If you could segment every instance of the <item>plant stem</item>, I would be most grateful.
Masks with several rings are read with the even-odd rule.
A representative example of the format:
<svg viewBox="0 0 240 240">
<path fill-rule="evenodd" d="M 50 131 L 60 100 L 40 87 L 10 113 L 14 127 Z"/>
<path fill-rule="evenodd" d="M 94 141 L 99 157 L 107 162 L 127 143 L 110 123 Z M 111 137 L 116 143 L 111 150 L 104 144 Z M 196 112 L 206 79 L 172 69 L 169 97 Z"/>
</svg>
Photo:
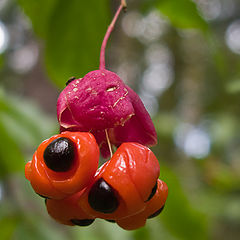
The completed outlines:
<svg viewBox="0 0 240 240">
<path fill-rule="evenodd" d="M 114 17 L 111 23 L 108 28 L 103 41 L 102 44 L 100 54 L 100 63 L 99 68 L 100 70 L 104 70 L 105 68 L 105 51 L 108 40 L 110 35 L 114 28 L 114 26 L 122 9 L 124 9 L 126 8 L 126 4 L 125 0 L 121 0 L 121 4 L 118 9 L 114 16 Z"/>
</svg>

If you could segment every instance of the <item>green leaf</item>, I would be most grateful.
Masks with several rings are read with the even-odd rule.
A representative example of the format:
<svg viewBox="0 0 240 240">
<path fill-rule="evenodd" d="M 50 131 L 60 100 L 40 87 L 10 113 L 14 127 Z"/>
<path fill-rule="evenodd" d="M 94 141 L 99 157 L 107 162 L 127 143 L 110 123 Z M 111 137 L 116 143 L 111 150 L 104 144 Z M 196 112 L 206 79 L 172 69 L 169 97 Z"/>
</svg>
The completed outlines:
<svg viewBox="0 0 240 240">
<path fill-rule="evenodd" d="M 32 216 L 31 219 L 26 218 L 28 217 L 22 216 L 23 220 L 21 223 L 19 223 L 14 235 L 13 239 L 22 240 L 49 240 L 54 240 L 56 239 L 61 240 L 65 240 L 67 234 L 60 232 L 53 228 L 55 226 L 51 226 L 51 227 L 40 218 L 35 217 L 37 216 Z"/>
<path fill-rule="evenodd" d="M 9 173 L 12 172 L 20 171 L 24 169 L 24 164 L 25 162 L 24 157 L 19 147 L 13 138 L 10 137 L 0 119 L 0 133 L 1 131 L 0 138 L 0 176 L 4 176 Z"/>
<path fill-rule="evenodd" d="M 13 239 L 12 237 L 15 229 L 18 223 L 18 220 L 16 218 L 10 217 L 5 217 L 0 220 L 0 230 L 1 228 L 0 235 L 0 239 L 3 240 L 8 240 Z"/>
<path fill-rule="evenodd" d="M 107 0 L 98 1 L 92 0 L 85 1 L 73 0 L 69 1 L 59 0 L 55 8 L 51 19 L 49 22 L 49 27 L 46 42 L 46 62 L 48 71 L 53 81 L 60 87 L 64 87 L 66 81 L 73 76 L 80 77 L 84 76 L 87 72 L 97 69 L 99 64 L 100 46 L 109 22 L 108 14 L 109 16 L 109 1 Z"/>
<path fill-rule="evenodd" d="M 0 87 L 0 144 L 0 175 L 5 175 L 9 173 L 19 171 L 23 171 L 25 162 L 25 158 L 29 149 L 32 153 L 33 149 L 40 144 L 40 142 L 46 138 L 53 132 L 54 126 L 53 122 L 51 118 L 47 117 L 41 112 L 37 106 L 28 101 L 24 99 L 20 99 L 10 95 L 6 95 Z"/>
<path fill-rule="evenodd" d="M 151 239 L 151 236 L 148 228 L 144 227 L 145 228 L 141 228 L 133 232 L 133 238 L 134 240 L 138 240 Z"/>
<path fill-rule="evenodd" d="M 233 94 L 238 94 L 240 91 L 240 79 L 235 79 L 237 80 L 233 80 L 226 84 L 226 89 L 228 93 Z"/>
<path fill-rule="evenodd" d="M 68 1 L 62 0 L 45 0 L 41 1 L 29 0 L 18 0 L 26 15 L 31 19 L 35 32 L 44 39 L 46 48 L 46 53 L 45 51 L 47 69 L 52 80 L 58 87 L 63 88 L 67 80 L 72 76 L 81 77 L 90 71 L 98 68 L 101 43 L 108 25 L 110 23 L 109 16 L 109 0 L 96 1 L 92 0 L 85 1 L 73 0 Z"/>
<path fill-rule="evenodd" d="M 180 239 L 185 240 L 204 240 L 208 239 L 208 232 L 206 216 L 203 213 L 196 209 L 195 204 L 190 202 L 186 196 L 178 179 L 174 172 L 165 166 L 161 165 L 161 179 L 167 183 L 169 189 L 169 193 L 165 208 L 160 217 L 159 218 L 168 230 L 173 234 Z"/>
<path fill-rule="evenodd" d="M 175 27 L 182 28 L 197 28 L 202 30 L 205 31 L 207 30 L 208 26 L 206 22 L 200 15 L 194 2 L 190 0 L 157 0 L 156 3 L 157 8 L 159 9 L 162 14 L 168 17 L 170 21 Z"/>
<path fill-rule="evenodd" d="M 4 127 L 7 134 L 15 140 L 21 148 L 22 150 L 26 150 L 26 147 L 32 148 L 53 133 L 54 128 L 58 125 L 54 123 L 55 121 L 42 112 L 37 105 L 26 99 L 21 98 L 11 95 L 6 95 L 3 90 L 0 93 L 0 107 L 1 111 L 0 114 L 0 118 L 1 122 Z"/>
<path fill-rule="evenodd" d="M 25 14 L 30 18 L 35 32 L 41 37 L 45 37 L 46 32 L 48 28 L 49 18 L 50 18 L 55 5 L 58 0 L 43 0 L 39 1 L 33 0 L 18 0 L 18 2 L 23 9 Z"/>
</svg>

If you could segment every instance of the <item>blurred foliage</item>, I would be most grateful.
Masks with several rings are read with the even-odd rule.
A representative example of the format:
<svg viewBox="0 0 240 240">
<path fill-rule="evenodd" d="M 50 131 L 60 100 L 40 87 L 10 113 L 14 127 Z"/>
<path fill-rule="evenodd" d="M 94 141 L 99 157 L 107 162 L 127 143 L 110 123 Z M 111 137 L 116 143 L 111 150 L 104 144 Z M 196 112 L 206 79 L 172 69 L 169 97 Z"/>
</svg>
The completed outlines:
<svg viewBox="0 0 240 240">
<path fill-rule="evenodd" d="M 161 179 L 168 183 L 169 190 L 169 194 L 168 199 L 165 210 L 162 215 L 162 221 L 166 228 L 177 237 L 184 240 L 197 239 L 201 240 L 206 239 L 208 234 L 207 231 L 207 220 L 206 216 L 198 210 L 196 210 L 196 206 L 190 202 L 189 202 L 181 185 L 174 172 L 167 168 L 161 165 L 161 169 L 162 173 Z"/>
<path fill-rule="evenodd" d="M 40 140 L 44 138 L 44 133 L 46 134 L 52 127 L 49 120 L 45 117 L 39 112 L 38 108 L 25 100 L 22 101 L 13 96 L 8 96 L 4 93 L 3 89 L 0 89 L 0 132 L 1 130 L 0 141 L 5 144 L 0 144 L 0 159 L 1 157 L 0 166 L 0 176 L 6 175 L 14 171 L 18 171 L 23 169 L 24 165 L 24 155 L 23 153 L 30 149 L 38 144 Z M 49 126 L 44 126 L 45 121 L 48 121 Z"/>
<path fill-rule="evenodd" d="M 57 132 L 57 122 L 54 113 L 46 113 L 31 95 L 27 96 L 18 89 L 30 74 L 16 74 L 8 67 L 9 55 L 19 48 L 19 43 L 0 55 L 1 80 L 0 87 L 0 233 L 0 239 L 25 239 L 86 239 L 90 240 L 113 239 L 136 240 L 149 239 L 154 240 L 223 239 L 234 240 L 240 237 L 240 213 L 239 204 L 240 168 L 239 157 L 240 153 L 239 100 L 240 83 L 239 76 L 239 55 L 233 53 L 227 48 L 224 35 L 227 27 L 234 20 L 240 18 L 239 14 L 233 13 L 228 17 L 211 20 L 205 17 L 198 4 L 205 1 L 177 0 L 129 0 L 129 13 L 133 10 L 145 17 L 152 11 L 156 11 L 167 24 L 167 32 L 155 42 L 167 46 L 171 51 L 174 59 L 173 63 L 174 81 L 167 91 L 158 96 L 157 101 L 160 109 L 155 115 L 154 120 L 160 143 L 153 149 L 159 159 L 161 167 L 161 178 L 169 185 L 169 196 L 164 211 L 159 217 L 149 220 L 145 228 L 130 232 L 122 230 L 114 224 L 99 219 L 91 227 L 84 228 L 60 226 L 47 216 L 43 200 L 35 195 L 24 178 L 24 164 L 28 161 L 40 142 Z M 32 36 L 29 32 L 23 37 L 40 42 L 40 50 L 44 52 L 43 60 L 49 76 L 46 87 L 56 89 L 64 87 L 66 81 L 72 76 L 81 77 L 88 72 L 98 68 L 100 47 L 103 37 L 117 4 L 117 1 L 104 0 L 100 1 L 58 0 L 17 0 L 11 3 L 5 14 L 1 13 L 5 21 L 11 26 L 19 6 L 27 16 L 36 36 Z M 151 43 L 124 35 L 119 22 L 109 44 L 108 53 L 113 63 L 107 63 L 116 70 L 125 60 L 127 67 L 131 61 L 142 68 L 136 75 L 133 86 L 141 92 L 141 83 L 145 68 L 144 55 Z M 202 158 L 187 155 L 176 140 L 177 131 L 182 124 L 205 130 L 211 140 L 210 153 Z M 44 72 L 39 62 L 31 77 L 31 81 L 37 78 L 39 71 Z M 40 92 L 40 98 L 45 98 L 45 89 Z M 224 1 L 219 0 L 212 4 L 223 3 Z M 240 9 L 239 3 L 232 1 L 237 5 L 236 9 Z M 32 92 L 37 80 L 29 91 Z M 17 32 L 16 27 L 9 32 Z"/>
<path fill-rule="evenodd" d="M 194 2 L 190 0 L 158 0 L 157 3 L 157 7 L 161 12 L 162 14 L 166 15 L 174 26 L 182 28 L 197 28 L 202 30 L 205 31 L 207 30 L 208 26 L 206 22 L 200 15 Z"/>
<path fill-rule="evenodd" d="M 19 2 L 27 15 L 31 18 L 34 30 L 45 40 L 46 54 L 46 65 L 51 78 L 58 87 L 64 87 L 67 80 L 73 76 L 81 77 L 93 69 L 97 69 L 99 62 L 98 58 L 100 46 L 105 33 L 106 27 L 109 22 L 109 1 L 107 0 L 98 1 L 92 0 L 87 1 L 71 0 L 71 2 L 67 4 L 65 0 L 47 0 L 41 1 L 27 0 L 20 0 Z M 39 9 L 43 9 L 45 11 L 41 11 L 40 18 L 38 13 Z"/>
<path fill-rule="evenodd" d="M 26 0 L 18 0 L 19 4 L 21 5 L 25 12 L 29 17 L 30 18 L 33 25 L 34 29 L 38 35 L 43 37 L 47 37 L 49 25 L 49 23 L 51 20 L 52 12 L 53 12 L 58 1 L 59 0 L 44 0 L 40 1 Z M 39 14 L 40 9 L 41 10 L 41 14 Z"/>
</svg>

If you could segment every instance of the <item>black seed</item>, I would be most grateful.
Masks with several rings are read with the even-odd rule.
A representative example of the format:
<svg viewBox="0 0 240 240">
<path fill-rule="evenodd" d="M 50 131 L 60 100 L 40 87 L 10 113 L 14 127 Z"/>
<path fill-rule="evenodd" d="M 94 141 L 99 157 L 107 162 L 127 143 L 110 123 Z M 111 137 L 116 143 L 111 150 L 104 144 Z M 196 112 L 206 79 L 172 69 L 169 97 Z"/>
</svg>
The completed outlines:
<svg viewBox="0 0 240 240">
<path fill-rule="evenodd" d="M 66 86 L 71 82 L 76 79 L 75 77 L 71 77 L 66 83 Z"/>
<path fill-rule="evenodd" d="M 71 167 L 73 163 L 74 159 L 74 145 L 72 141 L 70 139 L 61 137 L 61 138 L 56 139 L 50 143 L 47 147 L 44 152 L 44 161 L 48 168 L 49 168 L 54 171 L 59 172 L 63 172 L 68 171 Z"/>
<path fill-rule="evenodd" d="M 148 198 L 146 202 L 152 199 L 152 198 L 156 192 L 157 190 L 158 182 L 158 180 L 152 189 L 151 193 Z"/>
<path fill-rule="evenodd" d="M 114 212 L 117 208 L 119 204 L 118 203 L 117 197 L 116 197 L 114 189 L 102 178 L 101 178 L 96 182 L 94 183 L 89 193 L 88 200 L 89 203 L 92 208 L 97 211 L 105 213 L 110 213 Z"/>
<path fill-rule="evenodd" d="M 114 220 L 108 219 L 104 219 L 107 221 L 111 223 L 116 223 L 116 221 Z"/>
<path fill-rule="evenodd" d="M 165 205 L 162 206 L 164 207 L 162 207 L 157 211 L 148 217 L 148 219 L 154 218 L 155 217 L 159 215 L 163 210 Z"/>
<path fill-rule="evenodd" d="M 88 226 L 92 224 L 93 223 L 95 219 L 72 219 L 70 220 L 74 225 L 83 226 Z"/>
</svg>

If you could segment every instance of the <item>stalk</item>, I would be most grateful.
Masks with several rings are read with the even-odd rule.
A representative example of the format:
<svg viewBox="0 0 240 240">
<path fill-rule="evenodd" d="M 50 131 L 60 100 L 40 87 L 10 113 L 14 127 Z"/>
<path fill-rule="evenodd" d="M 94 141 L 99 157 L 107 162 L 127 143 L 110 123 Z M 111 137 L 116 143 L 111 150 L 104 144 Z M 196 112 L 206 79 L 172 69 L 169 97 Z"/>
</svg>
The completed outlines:
<svg viewBox="0 0 240 240">
<path fill-rule="evenodd" d="M 115 14 L 113 19 L 107 30 L 107 31 L 103 40 L 100 52 L 100 63 L 99 68 L 100 70 L 104 70 L 105 68 L 105 52 L 107 43 L 111 33 L 113 30 L 116 22 L 120 14 L 123 9 L 126 9 L 126 4 L 125 0 L 121 0 L 121 3 L 116 13 Z"/>
</svg>

